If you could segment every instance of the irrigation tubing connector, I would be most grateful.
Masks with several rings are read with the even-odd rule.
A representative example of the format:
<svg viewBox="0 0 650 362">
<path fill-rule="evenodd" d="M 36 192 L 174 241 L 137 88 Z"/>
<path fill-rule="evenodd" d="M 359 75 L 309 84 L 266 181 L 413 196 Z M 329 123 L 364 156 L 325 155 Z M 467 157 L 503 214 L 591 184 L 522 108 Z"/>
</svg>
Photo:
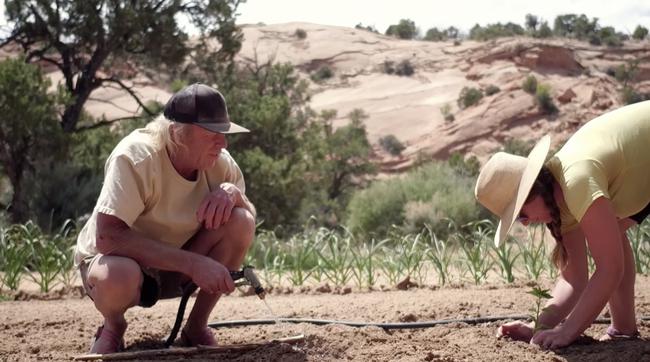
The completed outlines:
<svg viewBox="0 0 650 362">
<path fill-rule="evenodd" d="M 507 320 L 530 320 L 530 316 L 524 315 L 513 315 L 511 316 L 495 316 L 455 319 L 446 319 L 417 322 L 391 323 L 360 322 L 336 320 L 310 319 L 306 318 L 287 318 L 265 319 L 238 320 L 215 322 L 208 324 L 208 327 L 215 328 L 228 328 L 244 326 L 276 324 L 277 322 L 286 323 L 305 323 L 319 325 L 337 324 L 355 327 L 367 327 L 372 326 L 379 327 L 385 330 L 398 329 L 416 329 L 429 328 L 441 325 L 456 323 L 463 323 L 471 325 Z M 592 323 L 605 324 L 610 323 L 610 318 L 599 318 Z M 645 321 L 650 320 L 650 317 L 642 317 L 636 319 Z"/>
</svg>

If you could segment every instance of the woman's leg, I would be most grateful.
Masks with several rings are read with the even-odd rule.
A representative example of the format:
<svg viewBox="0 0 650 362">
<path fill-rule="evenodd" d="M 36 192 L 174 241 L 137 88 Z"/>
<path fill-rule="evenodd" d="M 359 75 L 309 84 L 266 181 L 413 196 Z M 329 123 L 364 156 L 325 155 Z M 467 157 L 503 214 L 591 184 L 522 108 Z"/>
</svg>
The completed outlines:
<svg viewBox="0 0 650 362">
<path fill-rule="evenodd" d="M 635 313 L 635 307 L 634 292 L 636 271 L 634 258 L 630 243 L 625 232 L 629 227 L 635 224 L 627 221 L 631 219 L 625 219 L 618 222 L 622 233 L 622 237 L 624 256 L 624 276 L 619 285 L 612 295 L 609 300 L 609 308 L 612 320 L 611 325 L 617 330 L 626 335 L 632 335 L 637 331 Z"/>
</svg>

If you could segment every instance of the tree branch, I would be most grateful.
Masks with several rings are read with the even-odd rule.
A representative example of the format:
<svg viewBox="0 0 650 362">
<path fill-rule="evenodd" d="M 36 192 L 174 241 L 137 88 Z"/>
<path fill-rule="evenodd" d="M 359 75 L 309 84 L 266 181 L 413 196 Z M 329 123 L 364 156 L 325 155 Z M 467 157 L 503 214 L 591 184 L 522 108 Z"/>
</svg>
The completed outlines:
<svg viewBox="0 0 650 362">
<path fill-rule="evenodd" d="M 99 84 L 106 82 L 110 82 L 118 84 L 122 89 L 129 93 L 138 104 L 148 115 L 153 116 L 154 112 L 149 109 L 140 99 L 137 94 L 133 91 L 132 87 L 130 87 L 125 84 L 120 80 L 114 77 L 108 78 L 96 78 Z"/>
<path fill-rule="evenodd" d="M 92 125 L 82 126 L 77 127 L 76 131 L 79 132 L 83 132 L 102 127 L 110 125 L 114 123 L 121 122 L 121 121 L 137 119 L 142 118 L 139 116 L 130 116 L 128 117 L 122 117 L 110 120 L 101 121 L 93 124 Z"/>
</svg>

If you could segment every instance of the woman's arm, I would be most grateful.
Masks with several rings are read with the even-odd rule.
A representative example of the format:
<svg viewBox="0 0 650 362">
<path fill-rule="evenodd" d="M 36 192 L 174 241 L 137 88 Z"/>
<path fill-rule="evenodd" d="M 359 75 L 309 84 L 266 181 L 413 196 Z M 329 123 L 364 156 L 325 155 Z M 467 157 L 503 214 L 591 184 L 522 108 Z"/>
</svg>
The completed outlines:
<svg viewBox="0 0 650 362">
<path fill-rule="evenodd" d="M 546 348 L 556 348 L 566 346 L 576 339 L 593 321 L 604 307 L 611 295 L 622 279 L 624 267 L 623 250 L 617 220 L 610 201 L 604 197 L 600 197 L 588 208 L 580 224 L 587 240 L 591 256 L 594 260 L 596 267 L 595 271 L 566 321 L 561 325 L 551 330 L 541 331 L 533 337 L 532 342 Z"/>
<path fill-rule="evenodd" d="M 548 301 L 543 312 L 539 315 L 539 323 L 546 328 L 552 328 L 564 320 L 574 307 L 587 284 L 588 280 L 588 273 L 587 254 L 584 234 L 580 228 L 577 228 L 563 235 L 563 239 L 562 243 L 566 250 L 567 265 L 560 271 L 560 275 L 551 294 L 554 297 Z"/>
<path fill-rule="evenodd" d="M 567 263 L 564 269 L 562 269 L 560 275 L 552 292 L 553 298 L 549 300 L 539 317 L 539 323 L 546 328 L 553 328 L 563 320 L 573 308 L 577 302 L 588 281 L 588 268 L 586 254 L 586 248 L 584 235 L 579 227 L 577 229 L 563 235 L 563 243 L 565 246 L 567 254 Z M 530 342 L 534 332 L 534 322 L 527 323 L 522 321 L 508 322 L 498 328 L 496 337 L 507 336 L 515 340 Z"/>
</svg>

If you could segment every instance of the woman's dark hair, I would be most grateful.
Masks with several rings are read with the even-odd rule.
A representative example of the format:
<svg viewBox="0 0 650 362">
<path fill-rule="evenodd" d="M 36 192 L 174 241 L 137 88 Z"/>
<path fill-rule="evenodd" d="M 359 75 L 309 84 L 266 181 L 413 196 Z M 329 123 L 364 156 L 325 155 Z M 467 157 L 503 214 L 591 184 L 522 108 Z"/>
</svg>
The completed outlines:
<svg viewBox="0 0 650 362">
<path fill-rule="evenodd" d="M 556 239 L 556 244 L 551 257 L 554 264 L 558 269 L 562 269 L 566 264 L 566 250 L 562 242 L 561 225 L 560 211 L 554 198 L 554 185 L 555 179 L 548 167 L 543 166 L 537 178 L 534 183 L 527 200 L 528 201 L 537 196 L 541 196 L 546 207 L 550 210 L 550 214 L 552 221 L 546 224 L 552 235 Z"/>
</svg>

